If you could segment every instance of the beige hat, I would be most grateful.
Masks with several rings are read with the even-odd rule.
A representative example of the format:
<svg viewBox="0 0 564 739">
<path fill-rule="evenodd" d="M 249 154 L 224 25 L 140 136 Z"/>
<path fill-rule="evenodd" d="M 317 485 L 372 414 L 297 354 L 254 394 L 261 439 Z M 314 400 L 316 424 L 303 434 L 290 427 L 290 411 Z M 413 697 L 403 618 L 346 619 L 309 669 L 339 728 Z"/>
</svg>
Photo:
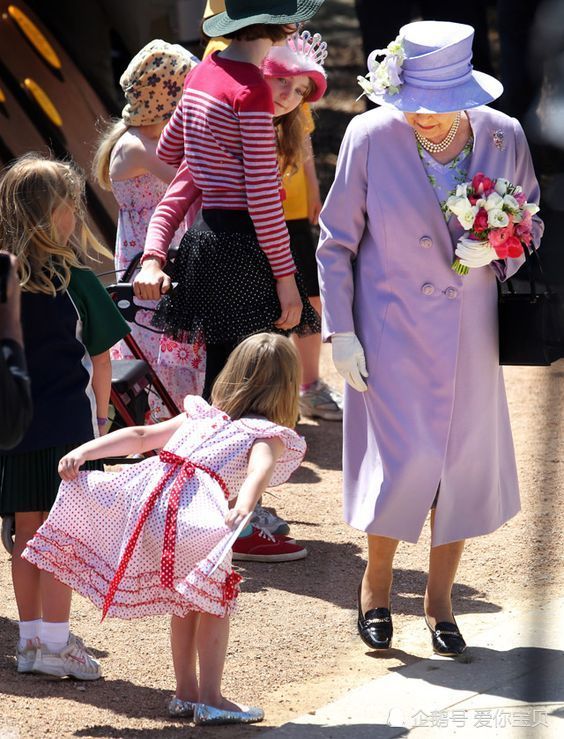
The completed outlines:
<svg viewBox="0 0 564 739">
<path fill-rule="evenodd" d="M 203 18 L 204 20 L 212 16 L 225 11 L 225 0 L 207 0 L 206 6 L 204 12 Z"/>
<path fill-rule="evenodd" d="M 169 119 L 181 96 L 186 75 L 200 61 L 181 46 L 157 39 L 150 42 L 136 54 L 119 80 L 127 102 L 122 111 L 122 118 L 125 124 L 133 126 L 149 125 Z"/>
</svg>

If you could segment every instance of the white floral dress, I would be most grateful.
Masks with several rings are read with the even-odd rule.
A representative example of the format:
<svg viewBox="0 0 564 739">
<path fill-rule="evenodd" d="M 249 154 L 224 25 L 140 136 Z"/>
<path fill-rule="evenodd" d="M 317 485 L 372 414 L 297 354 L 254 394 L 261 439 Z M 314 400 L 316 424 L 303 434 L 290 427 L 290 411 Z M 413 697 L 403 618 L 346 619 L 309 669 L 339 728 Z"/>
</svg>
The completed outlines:
<svg viewBox="0 0 564 739">
<path fill-rule="evenodd" d="M 180 410 L 186 395 L 201 393 L 204 384 L 205 368 L 205 346 L 201 343 L 188 344 L 175 341 L 151 328 L 152 310 L 139 310 L 136 315 L 136 322 L 142 325 L 130 324 L 132 336 Z M 119 213 L 115 252 L 115 267 L 119 279 L 134 257 L 143 250 L 150 219 L 168 185 L 149 172 L 136 177 L 120 181 L 112 181 L 112 190 L 119 207 Z M 155 420 L 162 420 L 170 416 L 155 393 L 149 395 L 151 417 Z M 111 351 L 111 359 L 132 359 L 133 355 L 122 340 Z M 185 230 L 180 228 L 171 243 L 171 247 L 177 247 Z M 156 307 L 156 301 L 135 301 L 150 309 Z"/>
<path fill-rule="evenodd" d="M 132 465 L 124 465 L 119 472 L 81 472 L 74 481 L 61 483 L 58 496 L 48 518 L 29 542 L 22 556 L 89 599 L 107 615 L 128 619 L 153 615 L 172 614 L 183 617 L 193 610 L 223 617 L 233 611 L 241 577 L 232 571 L 229 539 L 232 533 L 224 522 L 230 500 L 236 497 L 247 474 L 248 454 L 256 439 L 279 437 L 285 445 L 285 451 L 277 462 L 270 485 L 282 484 L 300 464 L 306 449 L 305 440 L 293 431 L 259 417 L 247 417 L 234 421 L 199 397 L 189 396 L 185 402 L 187 418 L 159 455 Z"/>
</svg>

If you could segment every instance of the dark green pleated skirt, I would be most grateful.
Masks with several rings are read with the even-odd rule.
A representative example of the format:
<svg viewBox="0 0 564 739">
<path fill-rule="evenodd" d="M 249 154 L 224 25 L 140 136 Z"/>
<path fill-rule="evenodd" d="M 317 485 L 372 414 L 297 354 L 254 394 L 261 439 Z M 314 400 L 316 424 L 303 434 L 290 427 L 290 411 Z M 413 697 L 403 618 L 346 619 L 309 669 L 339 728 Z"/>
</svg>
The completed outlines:
<svg viewBox="0 0 564 739">
<path fill-rule="evenodd" d="M 76 448 L 76 444 L 54 446 L 50 448 L 10 455 L 0 455 L 0 515 L 12 514 L 16 512 L 26 512 L 49 511 L 55 500 L 61 480 L 58 474 L 58 461 L 67 453 Z M 92 461 L 85 464 L 82 469 L 103 469 L 103 463 L 99 461 Z"/>
</svg>

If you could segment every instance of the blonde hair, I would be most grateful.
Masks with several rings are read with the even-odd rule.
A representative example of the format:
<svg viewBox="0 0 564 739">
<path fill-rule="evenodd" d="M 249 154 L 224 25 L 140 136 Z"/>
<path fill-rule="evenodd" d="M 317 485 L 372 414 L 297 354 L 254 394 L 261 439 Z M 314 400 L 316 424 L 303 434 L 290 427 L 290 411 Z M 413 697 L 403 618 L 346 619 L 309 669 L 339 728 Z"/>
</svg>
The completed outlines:
<svg viewBox="0 0 564 739">
<path fill-rule="evenodd" d="M 112 119 L 107 124 L 100 135 L 96 152 L 93 159 L 92 168 L 92 174 L 102 189 L 111 190 L 110 169 L 110 164 L 112 152 L 118 141 L 130 127 L 121 119 Z"/>
<path fill-rule="evenodd" d="M 85 180 L 81 173 L 70 163 L 57 161 L 37 153 L 30 153 L 18 159 L 2 173 L 0 180 L 0 246 L 16 256 L 22 289 L 28 292 L 55 295 L 69 286 L 71 267 L 84 267 L 87 259 L 98 261 L 90 252 L 111 258 L 111 252 L 100 243 L 87 225 L 85 203 Z M 66 203 L 73 208 L 77 225 L 67 244 L 61 244 L 53 220 L 54 210 Z"/>
<path fill-rule="evenodd" d="M 235 420 L 250 413 L 262 416 L 275 423 L 292 428 L 296 425 L 298 417 L 298 407 L 300 368 L 298 355 L 291 341 L 283 336 L 270 333 L 260 333 L 246 339 L 234 349 L 216 380 L 210 397 L 214 405 Z"/>
<path fill-rule="evenodd" d="M 307 126 L 303 103 L 287 114 L 275 118 L 274 122 L 277 138 L 280 171 L 283 176 L 288 170 L 290 174 L 294 174 L 304 162 L 306 152 L 305 147 Z M 314 87 L 310 79 L 310 87 L 304 98 L 308 96 Z"/>
</svg>

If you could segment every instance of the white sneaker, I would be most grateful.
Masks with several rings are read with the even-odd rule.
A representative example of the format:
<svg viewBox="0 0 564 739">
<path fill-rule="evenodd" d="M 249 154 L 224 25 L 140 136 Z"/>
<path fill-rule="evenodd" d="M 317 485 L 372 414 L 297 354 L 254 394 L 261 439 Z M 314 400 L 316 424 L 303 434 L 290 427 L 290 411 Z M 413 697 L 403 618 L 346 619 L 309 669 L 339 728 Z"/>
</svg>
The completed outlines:
<svg viewBox="0 0 564 739">
<path fill-rule="evenodd" d="M 32 673 L 36 657 L 40 642 L 36 636 L 35 638 L 27 640 L 25 647 L 21 648 L 18 642 L 16 653 L 17 655 L 17 673 Z"/>
<path fill-rule="evenodd" d="M 250 520 L 251 526 L 265 530 L 272 534 L 285 535 L 289 534 L 290 528 L 287 522 L 268 510 L 257 504 Z"/>
<path fill-rule="evenodd" d="M 73 677 L 80 680 L 97 680 L 102 676 L 100 663 L 89 654 L 80 638 L 70 634 L 66 646 L 58 652 L 51 652 L 45 644 L 40 643 L 33 666 L 33 672 L 60 677 Z"/>
<path fill-rule="evenodd" d="M 318 380 L 306 390 L 300 393 L 299 404 L 299 411 L 302 416 L 312 418 L 320 418 L 324 420 L 337 421 L 342 421 L 343 413 L 343 399 L 341 394 L 329 387 L 323 380 Z"/>
</svg>

